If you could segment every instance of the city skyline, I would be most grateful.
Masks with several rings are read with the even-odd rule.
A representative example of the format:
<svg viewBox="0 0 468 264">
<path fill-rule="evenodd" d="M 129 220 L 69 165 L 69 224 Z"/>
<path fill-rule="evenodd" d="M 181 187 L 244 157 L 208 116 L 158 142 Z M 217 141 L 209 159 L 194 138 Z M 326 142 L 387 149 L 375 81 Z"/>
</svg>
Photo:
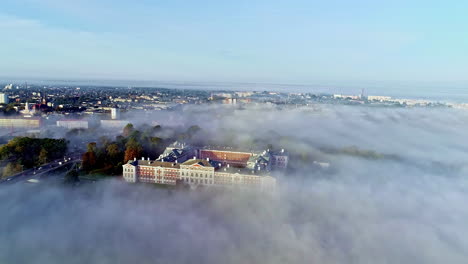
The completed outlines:
<svg viewBox="0 0 468 264">
<path fill-rule="evenodd" d="M 465 83 L 468 69 L 467 36 L 462 34 L 468 23 L 463 11 L 468 9 L 468 4 L 461 1 L 453 1 L 451 5 L 429 1 L 379 3 L 360 1 L 349 3 L 338 1 L 323 3 L 316 1 L 243 1 L 234 3 L 223 1 L 152 3 L 146 0 L 135 3 L 128 1 L 102 1 L 95 3 L 89 1 L 23 0 L 17 1 L 5 0 L 0 6 L 0 30 L 7 39 L 0 44 L 3 61 L 0 65 L 2 75 L 10 78 L 67 79 L 106 79 L 281 83 L 301 84 L 335 82 L 350 83 L 395 81 L 414 82 Z"/>
</svg>

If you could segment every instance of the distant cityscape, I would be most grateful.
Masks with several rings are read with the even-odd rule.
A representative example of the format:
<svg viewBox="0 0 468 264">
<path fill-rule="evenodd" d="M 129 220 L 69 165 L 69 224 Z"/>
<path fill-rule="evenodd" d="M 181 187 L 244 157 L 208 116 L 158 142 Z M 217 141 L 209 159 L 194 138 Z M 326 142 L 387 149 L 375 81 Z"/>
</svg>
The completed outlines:
<svg viewBox="0 0 468 264">
<path fill-rule="evenodd" d="M 419 99 L 393 98 L 389 96 L 367 95 L 363 89 L 360 94 L 336 94 L 290 93 L 267 91 L 212 91 L 188 89 L 174 89 L 139 87 L 62 86 L 58 85 L 42 86 L 24 83 L 22 84 L 6 84 L 0 94 L 0 111 L 4 113 L 0 120 L 0 128 L 6 128 L 2 134 L 13 134 L 26 131 L 35 132 L 41 128 L 54 126 L 65 129 L 86 129 L 92 127 L 100 127 L 104 129 L 121 129 L 131 121 L 121 117 L 126 113 L 132 111 L 171 110 L 184 105 L 197 104 L 224 104 L 240 106 L 250 104 L 269 104 L 290 107 L 312 107 L 318 104 L 362 105 L 380 107 L 439 107 L 468 109 L 468 103 L 453 103 Z M 86 117 L 100 117 L 94 123 Z"/>
</svg>

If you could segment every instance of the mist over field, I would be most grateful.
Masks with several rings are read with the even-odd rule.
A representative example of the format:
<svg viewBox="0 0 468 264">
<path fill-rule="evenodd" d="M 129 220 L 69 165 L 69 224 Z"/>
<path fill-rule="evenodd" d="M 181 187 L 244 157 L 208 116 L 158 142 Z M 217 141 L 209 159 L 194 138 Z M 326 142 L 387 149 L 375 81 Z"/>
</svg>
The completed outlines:
<svg viewBox="0 0 468 264">
<path fill-rule="evenodd" d="M 357 107 L 323 105 L 312 108 L 279 108 L 272 106 L 253 106 L 246 108 L 210 106 L 189 106 L 177 111 L 157 111 L 143 117 L 137 113 L 132 119 L 139 127 L 145 122 L 156 121 L 164 127 L 187 127 L 198 124 L 202 129 L 191 141 L 199 145 L 227 144 L 250 150 L 254 144 L 264 146 L 270 144 L 277 148 L 284 148 L 290 152 L 290 173 L 278 176 L 278 191 L 272 195 L 248 192 L 210 190 L 194 191 L 173 191 L 157 189 L 147 185 L 133 185 L 114 179 L 72 188 L 17 184 L 0 188 L 0 263 L 325 263 L 465 263 L 468 258 L 468 142 L 465 135 L 468 130 L 468 112 L 453 109 Z M 313 161 L 331 164 L 328 169 L 318 168 Z"/>
</svg>

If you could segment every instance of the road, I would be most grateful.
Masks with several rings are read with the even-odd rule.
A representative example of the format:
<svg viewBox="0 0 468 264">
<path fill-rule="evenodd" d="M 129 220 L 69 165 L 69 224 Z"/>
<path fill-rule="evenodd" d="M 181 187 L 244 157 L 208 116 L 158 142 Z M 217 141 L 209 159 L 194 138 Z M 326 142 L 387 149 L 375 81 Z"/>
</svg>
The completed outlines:
<svg viewBox="0 0 468 264">
<path fill-rule="evenodd" d="M 81 162 L 81 155 L 73 155 L 71 156 L 67 156 L 62 159 L 55 160 L 49 163 L 43 165 L 37 168 L 29 169 L 15 175 L 9 177 L 0 181 L 0 184 L 11 184 L 19 182 L 26 181 L 32 179 L 40 179 L 46 176 L 51 172 L 56 170 L 62 167 L 67 166 L 71 164 Z"/>
</svg>

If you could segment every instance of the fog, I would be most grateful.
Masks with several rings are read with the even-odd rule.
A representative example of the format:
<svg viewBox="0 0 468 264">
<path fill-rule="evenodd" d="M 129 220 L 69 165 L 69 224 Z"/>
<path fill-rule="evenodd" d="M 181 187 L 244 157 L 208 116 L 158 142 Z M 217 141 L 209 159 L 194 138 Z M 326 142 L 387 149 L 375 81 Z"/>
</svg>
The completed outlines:
<svg viewBox="0 0 468 264">
<path fill-rule="evenodd" d="M 157 111 L 144 118 L 137 114 L 132 118 L 138 122 L 156 121 L 164 126 L 185 128 L 197 124 L 203 129 L 191 140 L 193 144 L 202 145 L 228 143 L 243 149 L 253 149 L 252 143 L 265 147 L 270 144 L 277 148 L 284 148 L 291 153 L 291 171 L 278 177 L 278 190 L 273 195 L 235 190 L 170 191 L 146 185 L 127 184 L 115 178 L 74 188 L 56 186 L 19 184 L 0 187 L 0 263 L 412 263 L 465 263 L 468 258 L 468 182 L 467 178 L 468 144 L 466 133 L 468 126 L 468 112 L 453 109 L 405 108 L 372 108 L 356 106 L 333 106 L 319 105 L 312 108 L 280 108 L 272 106 L 252 106 L 247 108 L 210 106 L 189 106 L 177 111 Z M 330 163 L 330 169 L 319 169 L 312 165 L 314 161 Z"/>
</svg>

